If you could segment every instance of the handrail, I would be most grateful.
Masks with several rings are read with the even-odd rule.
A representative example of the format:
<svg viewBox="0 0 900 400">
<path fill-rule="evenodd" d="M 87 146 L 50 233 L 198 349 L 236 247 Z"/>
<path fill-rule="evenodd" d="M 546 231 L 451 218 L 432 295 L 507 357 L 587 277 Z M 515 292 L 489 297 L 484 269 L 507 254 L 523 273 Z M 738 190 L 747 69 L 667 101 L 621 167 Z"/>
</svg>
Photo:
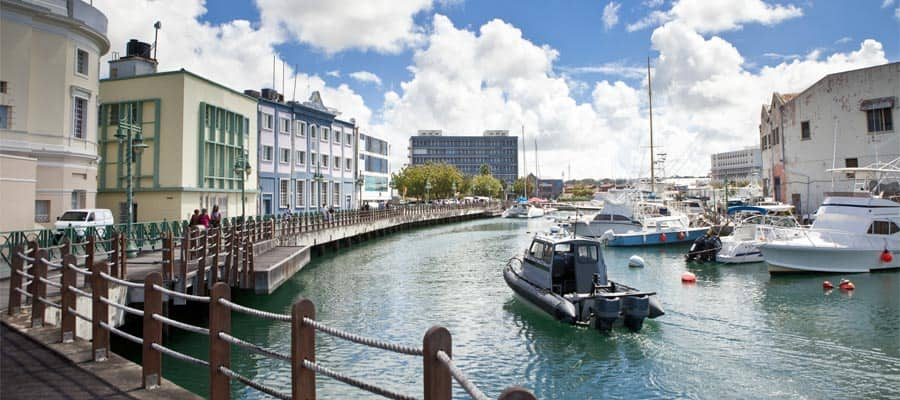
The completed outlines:
<svg viewBox="0 0 900 400">
<path fill-rule="evenodd" d="M 200 327 L 179 321 L 169 318 L 159 314 L 152 314 L 152 318 L 167 325 L 181 329 L 190 332 L 203 335 L 209 336 L 209 329 Z"/>
<path fill-rule="evenodd" d="M 367 337 L 340 330 L 326 325 L 317 321 L 307 318 L 303 318 L 303 323 L 311 326 L 317 330 L 330 335 L 336 337 L 360 344 L 385 350 L 408 355 L 419 356 L 423 356 L 423 349 L 419 347 L 407 346 L 401 345 Z"/>
<path fill-rule="evenodd" d="M 272 320 L 288 322 L 292 321 L 291 317 L 290 315 L 280 314 L 259 310 L 237 304 L 225 299 L 220 298 L 219 303 L 224 305 L 235 311 L 250 315 Z"/>
<path fill-rule="evenodd" d="M 154 284 L 152 289 L 159 291 L 168 295 L 173 296 L 180 297 L 189 300 L 208 303 L 211 299 L 207 296 L 202 296 L 192 295 L 171 290 L 166 288 L 159 285 Z"/>
<path fill-rule="evenodd" d="M 267 386 L 260 384 L 235 372 L 224 366 L 219 366 L 217 369 L 229 378 L 237 380 L 248 386 L 253 388 L 261 392 L 277 398 L 279 399 L 288 400 L 292 399 L 292 396 L 288 394 L 280 392 Z"/>
<path fill-rule="evenodd" d="M 450 357 L 443 350 L 438 350 L 437 357 L 450 371 L 453 377 L 466 391 L 471 397 L 477 400 L 488 400 L 489 398 L 471 382 L 465 374 L 458 368 Z"/>
<path fill-rule="evenodd" d="M 416 397 L 405 395 L 381 388 L 372 384 L 347 376 L 305 359 L 302 362 L 303 368 L 315 371 L 331 378 L 369 392 L 392 399 L 405 400 L 416 400 Z"/>
</svg>

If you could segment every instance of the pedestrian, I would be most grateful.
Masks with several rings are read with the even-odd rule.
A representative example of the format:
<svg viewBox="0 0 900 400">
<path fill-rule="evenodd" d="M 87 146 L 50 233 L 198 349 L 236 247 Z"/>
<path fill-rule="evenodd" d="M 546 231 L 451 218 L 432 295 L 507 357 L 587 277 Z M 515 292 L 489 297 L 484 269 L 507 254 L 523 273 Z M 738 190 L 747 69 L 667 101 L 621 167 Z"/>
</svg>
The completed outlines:
<svg viewBox="0 0 900 400">
<path fill-rule="evenodd" d="M 204 230 L 205 229 L 209 228 L 210 222 L 210 217 L 207 211 L 207 209 L 203 208 L 200 215 L 198 219 L 199 225 L 203 226 Z"/>
<path fill-rule="evenodd" d="M 189 227 L 193 227 L 199 224 L 200 211 L 199 209 L 195 209 L 192 214 L 189 221 Z"/>
<path fill-rule="evenodd" d="M 211 226 L 215 228 L 219 228 L 221 224 L 221 219 L 222 217 L 218 205 L 214 205 L 213 210 L 210 216 L 210 222 Z"/>
</svg>

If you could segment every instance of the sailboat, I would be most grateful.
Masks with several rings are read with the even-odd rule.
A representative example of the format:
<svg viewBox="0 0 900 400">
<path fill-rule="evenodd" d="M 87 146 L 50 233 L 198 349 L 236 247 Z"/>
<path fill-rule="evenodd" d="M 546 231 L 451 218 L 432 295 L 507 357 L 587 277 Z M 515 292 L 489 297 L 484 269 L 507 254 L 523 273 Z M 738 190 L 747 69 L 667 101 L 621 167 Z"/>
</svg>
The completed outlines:
<svg viewBox="0 0 900 400">
<path fill-rule="evenodd" d="M 502 217 L 507 218 L 538 218 L 544 216 L 544 210 L 527 202 L 527 186 L 528 180 L 527 169 L 527 165 L 525 161 L 525 149 L 524 126 L 522 127 L 523 159 L 523 168 L 525 168 L 525 174 L 523 191 L 523 195 L 519 202 L 518 202 L 503 212 Z M 537 179 L 535 176 L 535 191 L 537 188 Z"/>
</svg>

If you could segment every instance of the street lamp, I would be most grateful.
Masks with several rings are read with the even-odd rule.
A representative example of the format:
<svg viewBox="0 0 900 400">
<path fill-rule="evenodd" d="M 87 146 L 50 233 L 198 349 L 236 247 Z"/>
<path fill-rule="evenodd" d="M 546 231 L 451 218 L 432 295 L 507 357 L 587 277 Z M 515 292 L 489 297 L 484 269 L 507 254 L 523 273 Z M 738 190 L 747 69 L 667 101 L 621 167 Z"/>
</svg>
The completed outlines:
<svg viewBox="0 0 900 400">
<path fill-rule="evenodd" d="M 133 205 L 134 201 L 133 196 L 133 177 L 132 166 L 136 158 L 149 146 L 143 143 L 140 125 L 130 123 L 123 117 L 119 122 L 117 129 L 116 137 L 120 146 L 124 144 L 127 145 L 126 154 L 127 176 L 127 219 L 126 230 L 127 246 L 126 250 L 129 257 L 133 257 L 137 255 L 137 249 L 134 243 L 131 239 L 133 228 Z"/>
<path fill-rule="evenodd" d="M 317 193 L 317 205 L 318 203 L 317 211 L 321 211 L 322 207 L 321 201 L 322 197 L 321 193 L 322 191 L 322 185 L 321 185 L 324 180 L 324 175 L 321 173 L 320 164 L 317 160 L 316 171 L 314 175 L 313 174 L 313 179 L 316 183 Z"/>
<path fill-rule="evenodd" d="M 364 184 L 364 180 L 363 177 L 358 177 L 355 182 L 356 185 L 358 190 L 358 196 L 357 201 L 358 205 L 357 208 L 360 209 L 362 205 L 362 197 L 361 199 L 362 189 Z"/>
<path fill-rule="evenodd" d="M 426 180 L 426 186 L 425 184 L 426 194 L 426 204 L 430 199 L 430 192 L 432 188 L 432 186 L 430 180 Z"/>
<path fill-rule="evenodd" d="M 243 224 L 245 220 L 245 180 L 249 177 L 252 168 L 249 162 L 249 154 L 245 149 L 235 162 L 234 167 L 235 176 L 236 175 L 240 176 L 241 200 L 241 223 Z"/>
</svg>

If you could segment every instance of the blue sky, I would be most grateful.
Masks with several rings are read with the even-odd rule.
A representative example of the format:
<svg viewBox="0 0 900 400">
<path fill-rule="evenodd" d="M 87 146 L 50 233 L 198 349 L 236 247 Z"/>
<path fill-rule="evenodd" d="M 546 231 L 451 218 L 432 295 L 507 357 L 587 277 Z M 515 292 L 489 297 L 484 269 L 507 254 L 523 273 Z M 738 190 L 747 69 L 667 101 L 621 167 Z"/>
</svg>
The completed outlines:
<svg viewBox="0 0 900 400">
<path fill-rule="evenodd" d="M 543 170 L 562 171 L 571 165 L 573 177 L 630 177 L 648 173 L 646 61 L 649 56 L 653 77 L 654 129 L 677 174 L 707 174 L 710 154 L 758 144 L 759 107 L 770 100 L 772 92 L 798 92 L 830 73 L 893 62 L 900 59 L 900 0 L 814 1 L 721 0 L 566 1 L 356 0 L 133 0 L 124 8 L 120 0 L 93 0 L 110 18 L 112 50 L 121 50 L 130 37 L 152 40 L 152 21 L 162 19 L 159 54 L 161 70 L 185 68 L 239 90 L 271 86 L 273 55 L 278 59 L 276 87 L 281 89 L 281 62 L 286 63 L 286 98 L 293 96 L 293 76 L 297 75 L 297 98 L 306 98 L 311 90 L 321 90 L 325 104 L 342 110 L 344 118 L 356 117 L 364 131 L 387 138 L 392 145 L 392 170 L 406 163 L 406 141 L 419 129 L 442 129 L 448 134 L 477 134 L 486 129 L 506 129 L 518 133 L 524 125 L 528 137 L 539 142 Z"/>
</svg>

